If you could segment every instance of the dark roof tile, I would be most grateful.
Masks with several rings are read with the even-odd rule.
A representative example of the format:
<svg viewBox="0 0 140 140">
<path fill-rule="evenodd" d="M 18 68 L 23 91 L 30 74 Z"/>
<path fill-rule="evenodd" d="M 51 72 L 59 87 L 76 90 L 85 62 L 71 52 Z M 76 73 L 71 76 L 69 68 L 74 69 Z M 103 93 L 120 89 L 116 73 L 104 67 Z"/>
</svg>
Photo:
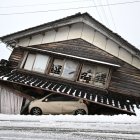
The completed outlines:
<svg viewBox="0 0 140 140">
<path fill-rule="evenodd" d="M 107 94 L 106 95 L 106 91 L 101 91 L 98 89 L 96 89 L 91 92 L 87 91 L 87 90 L 76 87 L 70 84 L 62 84 L 61 82 L 57 81 L 53 82 L 55 81 L 47 80 L 47 79 L 40 76 L 34 75 L 36 74 L 31 74 L 24 72 L 19 71 L 15 69 L 13 69 L 6 67 L 0 67 L 0 74 L 1 72 L 0 81 L 6 82 L 5 81 L 14 83 L 19 84 L 25 85 L 26 86 L 37 87 L 43 90 L 47 90 L 52 92 L 59 93 L 78 98 L 82 98 L 89 101 L 89 102 L 93 102 L 102 105 L 107 106 L 112 108 L 121 110 L 130 113 L 134 114 L 131 106 L 132 106 L 131 102 L 128 103 L 126 99 L 124 97 L 122 102 L 122 100 L 119 100 L 123 98 L 116 98 Z M 120 106 L 119 104 L 120 102 Z"/>
</svg>

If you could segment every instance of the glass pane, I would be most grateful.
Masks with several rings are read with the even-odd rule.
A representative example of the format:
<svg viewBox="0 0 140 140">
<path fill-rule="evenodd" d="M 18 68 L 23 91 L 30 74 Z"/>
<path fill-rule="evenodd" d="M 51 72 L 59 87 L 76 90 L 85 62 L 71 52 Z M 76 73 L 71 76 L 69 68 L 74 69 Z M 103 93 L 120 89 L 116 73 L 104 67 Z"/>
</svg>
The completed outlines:
<svg viewBox="0 0 140 140">
<path fill-rule="evenodd" d="M 78 64 L 78 63 L 70 60 L 66 60 L 65 63 L 62 75 L 62 77 L 70 79 L 73 79 L 76 73 L 77 68 Z"/>
<path fill-rule="evenodd" d="M 81 82 L 88 83 L 92 84 L 94 79 L 95 73 L 95 67 L 93 66 L 88 65 L 84 65 L 82 69 L 81 74 L 79 80 Z"/>
<path fill-rule="evenodd" d="M 95 75 L 94 85 L 100 86 L 104 86 L 106 81 L 107 76 L 109 71 L 109 68 L 102 66 L 97 66 L 97 67 Z"/>
<path fill-rule="evenodd" d="M 28 70 L 32 70 L 33 65 L 35 58 L 35 54 L 28 54 L 28 56 L 24 66 L 24 69 Z"/>
<path fill-rule="evenodd" d="M 39 72 L 44 73 L 47 65 L 48 65 L 49 57 L 49 56 L 38 54 L 37 53 L 36 57 L 33 68 L 33 71 L 35 71 Z"/>
<path fill-rule="evenodd" d="M 61 95 L 57 94 L 54 94 L 50 95 L 48 98 L 47 96 L 48 101 L 58 101 L 59 98 L 61 98 Z"/>
<path fill-rule="evenodd" d="M 51 67 L 50 75 L 51 73 L 51 75 L 60 76 L 61 74 L 64 61 L 63 59 L 55 59 Z"/>
</svg>

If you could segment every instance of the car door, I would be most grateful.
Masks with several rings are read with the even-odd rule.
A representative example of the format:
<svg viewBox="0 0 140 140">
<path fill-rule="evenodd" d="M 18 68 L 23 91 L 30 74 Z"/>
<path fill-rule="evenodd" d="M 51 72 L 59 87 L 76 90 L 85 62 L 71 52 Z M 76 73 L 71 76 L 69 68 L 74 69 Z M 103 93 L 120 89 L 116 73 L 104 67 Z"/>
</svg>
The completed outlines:
<svg viewBox="0 0 140 140">
<path fill-rule="evenodd" d="M 74 112 L 72 111 L 75 111 L 78 107 L 78 99 L 72 97 L 66 96 L 65 96 L 62 103 L 62 110 L 63 114 L 70 114 Z"/>
<path fill-rule="evenodd" d="M 43 100 L 42 103 L 43 101 L 42 111 L 43 109 L 43 114 L 61 114 L 62 112 L 62 105 L 60 103 L 60 97 L 59 96 L 61 95 L 53 94 Z"/>
</svg>

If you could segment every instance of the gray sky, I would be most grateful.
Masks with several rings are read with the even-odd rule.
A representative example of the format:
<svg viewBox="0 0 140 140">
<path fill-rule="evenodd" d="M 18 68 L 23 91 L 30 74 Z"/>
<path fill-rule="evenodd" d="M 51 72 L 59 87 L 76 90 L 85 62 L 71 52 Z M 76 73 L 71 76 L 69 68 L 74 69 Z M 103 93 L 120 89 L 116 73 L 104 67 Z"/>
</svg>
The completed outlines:
<svg viewBox="0 0 140 140">
<path fill-rule="evenodd" d="M 32 0 L 0 0 L 1 5 L 0 6 L 0 36 L 6 35 L 11 33 L 41 24 L 61 18 L 80 12 L 82 13 L 87 12 L 94 18 L 106 26 L 113 31 L 117 33 L 130 43 L 140 49 L 140 43 L 139 39 L 140 35 L 140 26 L 139 28 L 140 22 L 139 16 L 140 12 L 140 0 L 85 0 Z M 4 44 L 0 43 L 0 59 L 5 58 L 3 59 L 8 59 L 10 52 L 5 46 Z M 75 8 L 80 7 L 82 8 L 77 9 Z M 33 13 L 28 13 L 30 12 L 35 12 Z M 87 7 L 88 8 L 83 8 L 83 7 Z M 110 4 L 109 6 L 107 5 Z M 103 6 L 100 5 L 105 5 Z M 66 10 L 63 9 L 68 9 Z"/>
</svg>

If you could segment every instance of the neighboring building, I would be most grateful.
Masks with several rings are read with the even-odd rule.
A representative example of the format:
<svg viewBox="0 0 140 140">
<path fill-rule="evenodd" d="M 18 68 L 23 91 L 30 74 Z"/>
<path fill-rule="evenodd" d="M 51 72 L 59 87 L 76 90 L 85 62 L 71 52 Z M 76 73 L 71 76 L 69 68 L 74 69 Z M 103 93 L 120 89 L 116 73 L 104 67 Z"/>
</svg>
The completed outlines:
<svg viewBox="0 0 140 140">
<path fill-rule="evenodd" d="M 87 13 L 81 14 L 80 13 L 58 20 L 14 33 L 0 38 L 2 42 L 3 42 L 14 49 L 8 61 L 1 60 L 0 73 L 0 95 L 1 99 L 11 103 L 11 105 L 6 105 L 4 109 L 4 103 L 1 102 L 1 112 L 12 105 L 14 109 L 19 111 L 11 111 L 11 113 L 19 113 L 21 108 L 23 108 L 33 97 L 38 98 L 47 94 L 53 92 L 87 100 L 89 103 L 89 114 L 112 114 L 121 113 L 134 114 L 134 104 L 139 108 L 140 100 L 140 51 L 118 35 L 110 30 L 94 19 Z M 13 100 L 18 100 L 18 103 Z"/>
</svg>

